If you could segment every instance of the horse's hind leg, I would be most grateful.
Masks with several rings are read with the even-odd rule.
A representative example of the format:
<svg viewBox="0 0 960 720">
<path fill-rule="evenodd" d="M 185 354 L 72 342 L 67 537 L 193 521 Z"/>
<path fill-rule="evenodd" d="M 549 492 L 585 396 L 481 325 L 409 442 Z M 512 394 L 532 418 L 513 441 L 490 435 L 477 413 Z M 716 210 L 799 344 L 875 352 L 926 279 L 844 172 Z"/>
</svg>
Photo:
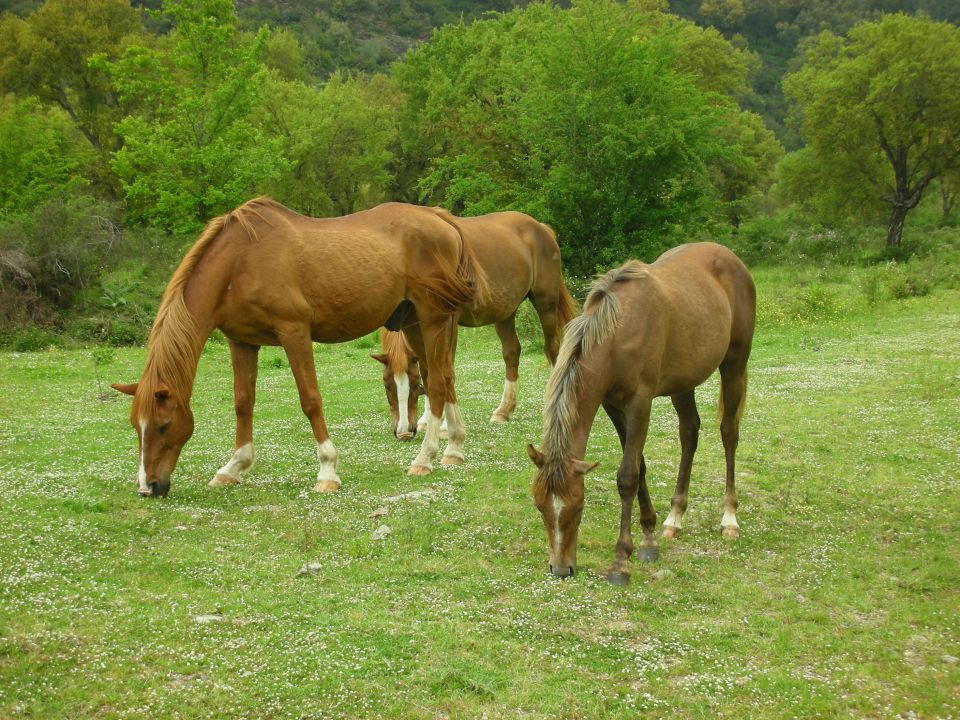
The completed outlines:
<svg viewBox="0 0 960 720">
<path fill-rule="evenodd" d="M 739 425 L 745 399 L 747 381 L 746 358 L 728 356 L 720 366 L 721 384 L 720 396 L 721 408 L 721 435 L 725 453 L 726 467 L 726 483 L 724 499 L 724 511 L 721 524 L 723 538 L 736 539 L 740 534 L 736 513 L 738 502 L 735 487 L 735 455 L 739 439 Z"/>
<path fill-rule="evenodd" d="M 310 329 L 305 326 L 296 328 L 285 333 L 278 333 L 297 385 L 302 410 L 310 422 L 317 445 L 317 453 L 319 465 L 316 484 L 313 489 L 318 492 L 334 492 L 340 487 L 341 482 L 336 473 L 337 452 L 329 436 L 322 410 L 322 399 L 318 388 Z"/>
<path fill-rule="evenodd" d="M 694 390 L 670 397 L 679 418 L 679 432 L 681 448 L 681 455 L 676 486 L 671 502 L 670 512 L 663 524 L 663 538 L 676 538 L 681 532 L 683 515 L 687 509 L 688 491 L 693 459 L 698 443 L 698 438 L 701 421 L 697 410 Z"/>
<path fill-rule="evenodd" d="M 219 469 L 209 485 L 220 486 L 238 483 L 242 473 L 250 469 L 254 463 L 254 455 L 252 427 L 252 417 L 255 395 L 259 346 L 240 343 L 230 340 L 229 344 L 233 369 L 236 422 L 235 448 L 231 458 L 224 466 Z"/>
<path fill-rule="evenodd" d="M 517 334 L 515 324 L 516 311 L 507 318 L 495 323 L 495 328 L 501 343 L 503 357 L 505 365 L 505 379 L 502 397 L 499 405 L 493 413 L 490 419 L 491 422 L 500 423 L 508 422 L 516 407 L 516 388 L 521 347 Z"/>
<path fill-rule="evenodd" d="M 551 366 L 555 364 L 559 352 L 560 340 L 559 316 L 557 302 L 557 295 L 539 292 L 535 292 L 530 294 L 530 300 L 538 315 L 544 337 L 544 352 Z"/>
</svg>

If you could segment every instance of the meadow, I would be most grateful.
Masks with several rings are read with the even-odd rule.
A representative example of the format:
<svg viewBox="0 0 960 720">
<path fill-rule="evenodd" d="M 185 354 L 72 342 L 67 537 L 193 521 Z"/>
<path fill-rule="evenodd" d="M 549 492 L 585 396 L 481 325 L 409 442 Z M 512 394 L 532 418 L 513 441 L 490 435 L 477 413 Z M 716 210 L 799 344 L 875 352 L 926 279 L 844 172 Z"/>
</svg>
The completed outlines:
<svg viewBox="0 0 960 720">
<path fill-rule="evenodd" d="M 702 428 L 683 535 L 663 542 L 658 563 L 634 566 L 630 585 L 613 587 L 602 577 L 613 558 L 620 510 L 614 477 L 620 456 L 614 428 L 600 415 L 586 457 L 602 464 L 588 477 L 576 577 L 565 581 L 547 576 L 546 534 L 528 493 L 533 472 L 523 446 L 539 442 L 547 362 L 529 338 L 521 362 L 518 413 L 508 426 L 487 423 L 502 386 L 502 365 L 493 328 L 462 331 L 456 368 L 467 433 L 467 464 L 415 479 L 403 474 L 417 447 L 391 438 L 372 338 L 316 349 L 318 375 L 344 487 L 334 495 L 314 495 L 315 447 L 283 355 L 274 348 L 261 352 L 255 424 L 257 465 L 238 487 L 209 488 L 207 482 L 233 449 L 232 389 L 226 344 L 213 339 L 203 353 L 193 403 L 198 428 L 182 455 L 167 499 L 144 499 L 135 495 L 136 437 L 128 422 L 129 403 L 108 385 L 137 379 L 145 357 L 143 349 L 82 349 L 0 354 L 0 718 L 717 718 L 957 718 L 960 713 L 960 290 L 939 288 L 923 296 L 881 291 L 878 268 L 803 274 L 790 267 L 757 270 L 760 313 L 738 459 L 740 541 L 720 539 L 723 456 L 716 416 L 716 375 L 698 391 Z M 657 519 L 666 517 L 679 457 L 675 417 L 668 399 L 659 399 L 645 453 Z M 373 539 L 381 524 L 392 530 L 384 539 Z"/>
</svg>

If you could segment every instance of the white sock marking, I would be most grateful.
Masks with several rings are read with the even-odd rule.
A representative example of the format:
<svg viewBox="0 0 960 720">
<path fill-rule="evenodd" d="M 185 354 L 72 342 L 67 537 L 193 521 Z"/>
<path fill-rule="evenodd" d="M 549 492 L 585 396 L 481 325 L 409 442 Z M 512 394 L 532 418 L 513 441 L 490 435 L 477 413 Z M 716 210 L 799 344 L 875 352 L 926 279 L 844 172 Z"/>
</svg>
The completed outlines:
<svg viewBox="0 0 960 720">
<path fill-rule="evenodd" d="M 439 419 L 432 415 L 432 413 L 427 416 L 426 425 L 426 429 L 420 450 L 417 455 L 412 464 L 414 466 L 422 466 L 432 469 L 432 460 L 436 455 L 439 448 Z"/>
<path fill-rule="evenodd" d="M 735 512 L 729 509 L 725 509 L 721 522 L 721 528 L 728 527 L 739 528 L 739 526 L 735 514 Z"/>
<path fill-rule="evenodd" d="M 396 429 L 397 435 L 409 433 L 408 405 L 410 394 L 410 385 L 409 378 L 406 373 L 395 373 L 394 380 L 396 385 L 399 417 Z"/>
<path fill-rule="evenodd" d="M 338 458 L 337 452 L 331 440 L 329 438 L 322 443 L 318 443 L 317 448 L 317 455 L 319 463 L 319 469 L 317 477 L 318 482 L 327 481 L 332 481 L 339 484 L 340 480 L 335 471 Z"/>
<path fill-rule="evenodd" d="M 672 507 L 668 516 L 662 525 L 665 527 L 673 527 L 678 530 L 682 529 L 682 521 L 683 513 L 682 513 Z"/>
<path fill-rule="evenodd" d="M 241 473 L 248 470 L 253 466 L 255 459 L 253 447 L 253 443 L 247 443 L 234 451 L 230 460 L 222 467 L 216 473 L 222 475 L 238 480 Z"/>
</svg>

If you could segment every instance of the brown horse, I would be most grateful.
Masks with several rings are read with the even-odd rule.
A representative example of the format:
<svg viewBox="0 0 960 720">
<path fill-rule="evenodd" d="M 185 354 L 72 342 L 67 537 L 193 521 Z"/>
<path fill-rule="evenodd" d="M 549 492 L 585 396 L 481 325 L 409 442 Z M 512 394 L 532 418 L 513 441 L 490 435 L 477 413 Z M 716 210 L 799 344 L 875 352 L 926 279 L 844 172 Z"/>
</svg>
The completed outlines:
<svg viewBox="0 0 960 720">
<path fill-rule="evenodd" d="M 754 331 L 756 295 L 753 282 L 744 264 L 729 250 L 713 243 L 696 243 L 673 248 L 649 265 L 633 260 L 595 280 L 581 316 L 569 324 L 558 362 L 549 381 L 544 412 L 544 434 L 541 452 L 529 445 L 527 451 L 538 470 L 531 490 L 548 534 L 550 572 L 563 578 L 575 572 L 577 536 L 584 503 L 584 475 L 598 465 L 583 461 L 589 432 L 601 404 L 617 430 L 624 453 L 616 479 L 622 506 L 616 560 L 607 578 L 618 584 L 629 580 L 628 559 L 632 553 L 631 509 L 634 498 L 638 498 L 643 535 L 639 556 L 644 561 L 656 560 L 659 550 L 653 535 L 656 519 L 646 484 L 643 452 L 653 397 L 670 396 L 679 418 L 681 454 L 677 484 L 663 530 L 664 538 L 676 537 L 680 532 L 700 423 L 693 391 L 719 367 L 721 382 L 720 401 L 721 433 L 726 459 L 726 488 L 721 526 L 724 538 L 738 538 L 737 503 L 734 481 L 735 453 L 746 392 L 747 366 Z"/>
<path fill-rule="evenodd" d="M 516 406 L 516 386 L 521 348 L 515 325 L 516 312 L 524 299 L 529 299 L 538 315 L 544 336 L 544 351 L 551 365 L 556 361 L 562 328 L 577 313 L 577 308 L 564 283 L 561 272 L 560 254 L 555 235 L 551 228 L 520 212 L 503 212 L 468 218 L 456 218 L 438 210 L 458 227 L 489 283 L 488 292 L 463 306 L 459 311 L 458 324 L 467 328 L 493 324 L 501 343 L 505 370 L 505 381 L 500 403 L 491 416 L 491 422 L 508 422 Z M 430 398 L 426 399 L 424 415 L 414 424 L 417 401 L 413 354 L 408 354 L 405 362 L 400 353 L 406 344 L 402 338 L 381 333 L 382 353 L 373 357 L 384 364 L 383 378 L 396 437 L 402 440 L 412 439 L 418 426 L 423 426 L 430 412 Z M 404 413 L 403 406 L 408 405 L 411 409 Z"/>
<path fill-rule="evenodd" d="M 419 354 L 431 371 L 429 393 L 435 406 L 422 446 L 409 471 L 413 476 L 429 473 L 438 448 L 439 416 L 444 411 L 452 433 L 442 461 L 448 464 L 461 463 L 464 432 L 454 390 L 450 348 L 456 333 L 455 311 L 485 285 L 456 227 L 431 209 L 392 202 L 342 218 L 317 219 L 302 216 L 267 198 L 258 198 L 210 222 L 180 264 L 166 288 L 149 339 L 147 361 L 139 383 L 113 387 L 133 397 L 131 420 L 139 439 L 138 492 L 143 495 L 165 495 L 180 452 L 195 426 L 189 405 L 201 349 L 216 327 L 228 337 L 234 373 L 236 444 L 231 460 L 212 478 L 211 485 L 233 484 L 253 465 L 252 418 L 259 346 L 282 345 L 298 387 L 302 410 L 311 423 L 320 464 L 316 491 L 335 491 L 341 484 L 336 472 L 337 453 L 327 431 L 316 377 L 312 342 L 341 342 L 365 335 L 383 324 L 402 327 L 416 322 L 415 333 L 425 350 Z"/>
</svg>

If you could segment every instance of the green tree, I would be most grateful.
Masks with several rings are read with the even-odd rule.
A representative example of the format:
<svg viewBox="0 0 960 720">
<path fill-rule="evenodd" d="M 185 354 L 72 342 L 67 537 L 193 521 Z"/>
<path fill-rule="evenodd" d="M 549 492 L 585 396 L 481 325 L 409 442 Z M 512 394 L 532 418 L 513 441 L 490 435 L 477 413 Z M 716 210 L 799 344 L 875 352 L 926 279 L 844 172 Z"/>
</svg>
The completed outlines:
<svg viewBox="0 0 960 720">
<path fill-rule="evenodd" d="M 727 125 L 741 123 L 734 96 L 745 89 L 746 58 L 741 72 L 698 73 L 685 68 L 695 58 L 709 55 L 684 51 L 716 43 L 736 58 L 738 53 L 713 30 L 710 35 L 660 11 L 660 2 L 613 3 L 583 0 L 567 11 L 551 5 L 536 5 L 490 20 L 443 28 L 396 67 L 396 75 L 409 100 L 401 119 L 403 148 L 408 167 L 422 166 L 420 187 L 424 201 L 443 203 L 469 215 L 508 207 L 526 211 L 557 228 L 568 264 L 584 271 L 622 260 L 626 254 L 650 255 L 716 221 L 722 195 L 713 178 L 749 175 L 740 150 L 750 136 Z"/>
<path fill-rule="evenodd" d="M 263 101 L 254 118 L 268 135 L 281 143 L 283 155 L 290 161 L 291 170 L 272 181 L 269 187 L 271 194 L 303 213 L 318 216 L 340 215 L 367 208 L 388 198 L 392 177 L 391 166 L 397 131 L 394 119 L 401 101 L 394 83 L 386 76 L 378 75 L 371 77 L 334 75 L 320 90 L 297 82 L 285 81 L 273 74 L 265 85 Z"/>
<path fill-rule="evenodd" d="M 786 78 L 784 86 L 787 97 L 794 103 L 795 119 L 808 146 L 787 159 L 781 173 L 788 196 L 811 202 L 821 211 L 835 217 L 887 209 L 887 246 L 899 246 L 906 216 L 919 203 L 930 182 L 960 166 L 960 29 L 946 23 L 898 14 L 854 27 L 845 40 L 827 32 L 807 54 L 802 69 Z"/>
<path fill-rule="evenodd" d="M 24 19 L 8 14 L 0 18 L 0 94 L 12 92 L 22 96 L 35 96 L 44 102 L 56 104 L 65 112 L 94 149 L 101 153 L 102 164 L 96 180 L 109 189 L 112 179 L 107 176 L 106 167 L 109 154 L 121 145 L 113 127 L 119 116 L 115 92 L 109 77 L 102 69 L 90 66 L 89 59 L 98 53 L 107 58 L 117 58 L 126 46 L 142 36 L 140 17 L 127 0 L 48 0 Z"/>
<path fill-rule="evenodd" d="M 54 197 L 63 197 L 82 189 L 86 184 L 87 169 L 96 161 L 96 154 L 62 110 L 41 106 L 36 98 L 16 100 L 9 96 L 5 99 L 0 98 L 0 218 L 26 212 Z"/>
<path fill-rule="evenodd" d="M 267 138 L 250 119 L 260 99 L 266 69 L 259 58 L 264 33 L 254 38 L 239 32 L 232 0 L 166 0 L 162 13 L 175 24 L 170 43 L 158 48 L 130 47 L 116 63 L 104 63 L 114 78 L 128 115 L 116 125 L 125 145 L 114 155 L 112 166 L 121 182 L 131 216 L 179 232 L 192 230 L 213 215 L 227 211 L 267 186 L 287 168 L 278 140 Z"/>
</svg>

